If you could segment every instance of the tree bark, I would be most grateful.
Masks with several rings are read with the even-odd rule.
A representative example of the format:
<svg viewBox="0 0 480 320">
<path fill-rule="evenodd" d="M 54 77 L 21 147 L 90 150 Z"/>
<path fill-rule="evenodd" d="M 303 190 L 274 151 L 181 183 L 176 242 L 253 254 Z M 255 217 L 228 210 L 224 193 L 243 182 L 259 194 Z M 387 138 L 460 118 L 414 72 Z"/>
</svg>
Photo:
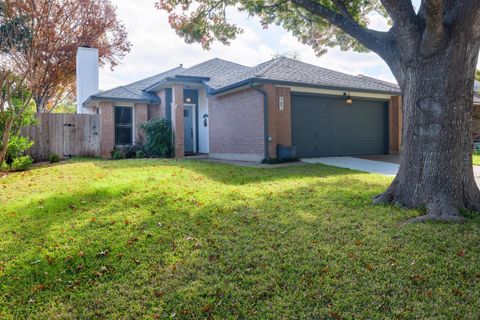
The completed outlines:
<svg viewBox="0 0 480 320">
<path fill-rule="evenodd" d="M 403 95 L 403 115 L 402 154 L 399 172 L 387 191 L 373 199 L 376 204 L 392 203 L 409 208 L 425 208 L 427 213 L 423 216 L 415 218 L 411 222 L 418 222 L 433 220 L 461 222 L 463 219 L 458 209 L 480 210 L 480 193 L 474 178 L 472 163 L 472 136 L 471 123 L 472 119 L 474 75 L 478 59 L 479 47 L 465 35 L 452 37 L 445 49 L 433 56 L 426 58 L 419 52 L 413 59 L 402 59 Z"/>
<path fill-rule="evenodd" d="M 10 138 L 10 134 L 13 123 L 13 117 L 11 117 L 6 120 L 5 126 L 2 137 L 2 147 L 0 151 L 0 164 L 2 164 L 5 159 L 8 147 L 8 143 Z"/>
</svg>

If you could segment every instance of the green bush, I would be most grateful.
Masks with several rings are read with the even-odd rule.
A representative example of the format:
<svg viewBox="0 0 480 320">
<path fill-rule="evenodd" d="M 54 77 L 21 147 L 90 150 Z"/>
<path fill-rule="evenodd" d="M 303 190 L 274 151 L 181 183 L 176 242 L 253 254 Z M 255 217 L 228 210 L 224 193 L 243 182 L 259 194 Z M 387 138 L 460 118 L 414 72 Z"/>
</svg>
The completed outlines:
<svg viewBox="0 0 480 320">
<path fill-rule="evenodd" d="M 48 157 L 48 161 L 51 163 L 58 163 L 60 160 L 60 156 L 58 154 L 54 153 L 50 153 Z"/>
<path fill-rule="evenodd" d="M 136 153 L 136 158 L 144 158 L 145 156 L 145 152 L 142 150 L 138 150 Z"/>
<path fill-rule="evenodd" d="M 0 172 L 4 171 L 8 171 L 10 170 L 10 166 L 5 162 L 1 162 L 3 163 L 0 163 Z"/>
<path fill-rule="evenodd" d="M 142 124 L 141 128 L 145 131 L 145 137 L 146 139 L 144 147 L 146 156 L 151 157 L 172 157 L 174 152 L 173 143 L 173 132 L 171 123 L 169 120 L 161 119 L 153 119 L 146 123 Z"/>
<path fill-rule="evenodd" d="M 14 159 L 11 165 L 11 170 L 14 171 L 24 171 L 30 168 L 30 167 L 33 163 L 33 161 L 31 157 L 29 156 L 22 156 Z"/>
<path fill-rule="evenodd" d="M 28 108 L 22 114 L 18 114 L 14 122 L 13 122 L 8 143 L 6 156 L 4 161 L 9 165 L 13 164 L 14 159 L 23 155 L 25 151 L 29 149 L 33 145 L 33 141 L 28 138 L 21 135 L 21 128 L 30 126 L 36 124 L 36 120 L 34 110 L 33 105 L 32 108 Z M 2 146 L 1 137 L 3 137 L 3 133 L 5 129 L 6 123 L 12 111 L 17 111 L 22 107 L 18 103 L 18 99 L 14 99 L 14 103 L 13 108 L 9 112 L 5 111 L 0 113 L 0 149 Z"/>
<path fill-rule="evenodd" d="M 130 146 L 125 153 L 125 157 L 128 158 L 137 158 L 137 154 L 139 151 L 143 151 L 143 146 L 140 144 L 136 144 L 131 146 Z"/>
<path fill-rule="evenodd" d="M 125 153 L 119 150 L 112 150 L 111 154 L 111 158 L 115 160 L 124 159 L 125 159 Z"/>
</svg>

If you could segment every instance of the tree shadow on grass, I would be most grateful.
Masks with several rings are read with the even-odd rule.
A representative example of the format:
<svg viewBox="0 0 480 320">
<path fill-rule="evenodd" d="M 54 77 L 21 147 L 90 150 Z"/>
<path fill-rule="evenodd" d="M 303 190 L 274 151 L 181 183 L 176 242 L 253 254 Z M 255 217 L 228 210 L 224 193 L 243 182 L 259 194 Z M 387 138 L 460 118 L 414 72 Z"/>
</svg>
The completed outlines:
<svg viewBox="0 0 480 320">
<path fill-rule="evenodd" d="M 128 169 L 136 170 L 141 169 L 147 170 L 154 169 L 163 170 L 161 169 L 180 170 L 188 170 L 205 177 L 223 184 L 232 185 L 243 185 L 281 180 L 305 178 L 307 177 L 316 178 L 355 174 L 360 172 L 318 164 L 277 168 L 262 168 L 238 166 L 229 164 L 209 162 L 197 160 L 148 159 L 134 159 L 132 160 L 110 161 L 102 161 L 94 162 L 97 166 L 114 171 Z"/>
</svg>

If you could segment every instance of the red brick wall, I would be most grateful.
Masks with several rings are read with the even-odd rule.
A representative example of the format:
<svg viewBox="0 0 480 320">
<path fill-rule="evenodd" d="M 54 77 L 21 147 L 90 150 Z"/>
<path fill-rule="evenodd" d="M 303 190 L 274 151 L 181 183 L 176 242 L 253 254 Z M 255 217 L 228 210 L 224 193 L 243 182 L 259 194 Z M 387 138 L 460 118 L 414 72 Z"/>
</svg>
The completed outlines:
<svg viewBox="0 0 480 320">
<path fill-rule="evenodd" d="M 148 121 L 148 105 L 146 104 L 136 104 L 135 103 L 133 113 L 134 111 L 134 143 L 140 143 L 144 142 L 145 135 L 144 134 L 143 130 L 140 128 L 142 124 Z"/>
<path fill-rule="evenodd" d="M 220 97 L 214 96 L 209 98 L 209 120 L 210 156 L 239 160 L 244 160 L 261 161 L 264 157 L 264 124 L 263 95 L 252 89 L 246 89 L 241 91 L 236 92 Z"/>
<path fill-rule="evenodd" d="M 184 110 L 183 85 L 179 84 L 174 84 L 172 90 L 172 123 L 174 134 L 175 158 L 183 158 L 185 154 L 184 143 Z"/>
<path fill-rule="evenodd" d="M 401 143 L 402 121 L 402 96 L 392 96 L 389 105 L 389 154 L 399 154 L 401 150 Z"/>
<path fill-rule="evenodd" d="M 277 145 L 291 146 L 291 107 L 290 90 L 289 88 L 277 87 L 271 84 L 265 84 L 262 89 L 267 93 L 268 99 L 268 115 L 269 119 L 268 124 L 269 137 L 271 138 L 268 146 L 270 158 L 277 158 Z M 279 104 L 280 97 L 284 97 L 284 109 L 280 111 Z"/>
<path fill-rule="evenodd" d="M 100 122 L 101 132 L 101 144 L 100 142 L 101 156 L 103 158 L 108 158 L 111 156 L 111 152 L 114 148 L 114 110 L 113 108 L 114 106 L 112 102 L 101 102 L 99 105 Z"/>
</svg>

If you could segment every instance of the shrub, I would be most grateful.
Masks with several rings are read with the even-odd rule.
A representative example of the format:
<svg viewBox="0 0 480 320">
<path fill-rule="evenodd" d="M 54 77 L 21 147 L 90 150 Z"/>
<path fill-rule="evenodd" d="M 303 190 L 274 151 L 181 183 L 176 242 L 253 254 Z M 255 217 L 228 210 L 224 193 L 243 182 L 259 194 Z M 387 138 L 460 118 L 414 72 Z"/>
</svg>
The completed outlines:
<svg viewBox="0 0 480 320">
<path fill-rule="evenodd" d="M 137 144 L 130 146 L 125 153 L 125 157 L 128 158 L 136 158 L 139 151 L 143 151 L 143 146 L 140 144 Z"/>
<path fill-rule="evenodd" d="M 126 158 L 125 157 L 125 153 L 119 150 L 113 150 L 111 154 L 112 159 L 117 160 Z"/>
<path fill-rule="evenodd" d="M 29 149 L 33 145 L 33 141 L 28 138 L 21 135 L 21 128 L 29 126 L 36 124 L 36 120 L 33 105 L 32 108 L 28 108 L 22 114 L 18 114 L 14 122 L 10 131 L 10 137 L 8 142 L 6 155 L 5 162 L 9 165 L 13 164 L 14 159 L 23 155 L 25 151 Z M 0 148 L 2 147 L 2 143 L 1 138 L 3 135 L 5 128 L 7 119 L 10 113 L 6 111 L 4 112 L 0 112 Z M 13 110 L 18 110 L 21 106 L 14 103 L 18 100 L 16 100 L 14 102 Z"/>
<path fill-rule="evenodd" d="M 50 153 L 48 156 L 48 161 L 51 163 L 58 163 L 60 160 L 60 158 L 58 154 L 54 153 Z"/>
<path fill-rule="evenodd" d="M 6 171 L 10 170 L 10 166 L 5 162 L 1 162 L 3 163 L 0 163 L 0 172 L 5 171 Z"/>
<path fill-rule="evenodd" d="M 173 132 L 171 122 L 167 120 L 163 119 L 153 119 L 146 123 L 142 124 L 141 128 L 145 131 L 145 137 L 146 139 L 144 147 L 146 155 L 150 157 L 172 157 L 174 151 L 173 148 Z"/>
<path fill-rule="evenodd" d="M 29 156 L 22 156 L 14 159 L 11 165 L 11 170 L 14 171 L 24 171 L 28 169 L 33 163 L 33 161 L 31 157 Z"/>
<path fill-rule="evenodd" d="M 138 150 L 136 153 L 136 158 L 144 158 L 145 156 L 145 152 L 142 150 Z"/>
</svg>

